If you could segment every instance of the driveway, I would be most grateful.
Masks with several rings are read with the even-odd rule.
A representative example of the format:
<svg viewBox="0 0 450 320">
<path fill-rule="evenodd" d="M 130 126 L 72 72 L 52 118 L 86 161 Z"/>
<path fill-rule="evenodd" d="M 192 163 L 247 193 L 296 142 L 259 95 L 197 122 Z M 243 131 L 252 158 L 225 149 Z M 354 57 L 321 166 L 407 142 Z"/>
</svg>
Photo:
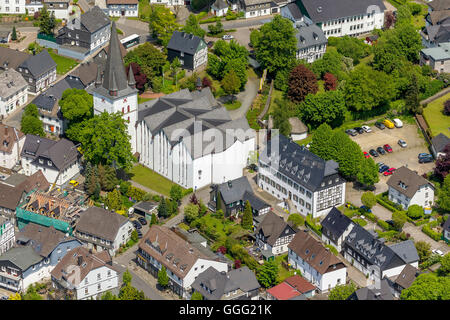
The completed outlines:
<svg viewBox="0 0 450 320">
<path fill-rule="evenodd" d="M 408 222 L 406 222 L 403 227 L 403 231 L 406 233 L 409 233 L 414 240 L 415 242 L 420 241 L 424 241 L 430 244 L 432 249 L 437 249 L 441 250 L 444 254 L 450 252 L 450 248 L 449 247 L 445 242 L 441 241 L 438 242 L 433 240 L 421 231 L 422 226 L 417 227 L 414 225 Z"/>
<path fill-rule="evenodd" d="M 237 98 L 241 103 L 241 107 L 238 109 L 229 111 L 230 116 L 232 120 L 234 120 L 245 117 L 248 110 L 256 96 L 258 92 L 259 82 L 259 78 L 249 78 L 245 86 L 245 90 L 237 94 Z"/>
</svg>

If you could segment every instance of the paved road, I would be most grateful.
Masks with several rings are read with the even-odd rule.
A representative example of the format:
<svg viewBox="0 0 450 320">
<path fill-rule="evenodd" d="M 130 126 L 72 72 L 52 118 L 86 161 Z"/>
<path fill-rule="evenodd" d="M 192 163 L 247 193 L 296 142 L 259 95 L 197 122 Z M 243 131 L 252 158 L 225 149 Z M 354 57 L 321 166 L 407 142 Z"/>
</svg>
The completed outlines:
<svg viewBox="0 0 450 320">
<path fill-rule="evenodd" d="M 237 95 L 237 99 L 242 103 L 241 107 L 238 109 L 229 111 L 230 116 L 232 120 L 234 120 L 245 117 L 248 110 L 256 96 L 258 92 L 259 82 L 259 78 L 249 78 L 245 86 L 245 90 Z"/>
<path fill-rule="evenodd" d="M 409 233 L 414 240 L 415 242 L 420 241 L 424 241 L 430 244 L 432 249 L 437 249 L 441 250 L 444 254 L 450 252 L 450 247 L 444 242 L 442 240 L 438 242 L 432 239 L 421 231 L 422 226 L 418 227 L 408 222 L 406 222 L 403 227 L 403 230 L 405 233 Z"/>
<path fill-rule="evenodd" d="M 247 19 L 243 19 L 227 21 L 221 21 L 222 24 L 224 29 L 235 29 L 247 27 L 253 27 L 260 26 L 271 21 L 274 18 L 271 16 L 264 16 L 262 17 L 253 18 Z M 208 30 L 208 25 L 210 24 L 202 24 L 200 25 L 204 30 Z"/>
</svg>

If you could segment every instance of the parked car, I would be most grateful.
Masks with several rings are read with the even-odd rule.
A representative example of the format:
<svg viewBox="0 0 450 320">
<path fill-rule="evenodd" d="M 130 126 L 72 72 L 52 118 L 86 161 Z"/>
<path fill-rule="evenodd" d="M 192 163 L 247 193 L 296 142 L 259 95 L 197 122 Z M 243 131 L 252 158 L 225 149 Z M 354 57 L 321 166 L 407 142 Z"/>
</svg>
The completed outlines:
<svg viewBox="0 0 450 320">
<path fill-rule="evenodd" d="M 378 168 L 380 168 L 385 164 L 382 162 L 378 162 L 377 164 Z"/>
<path fill-rule="evenodd" d="M 141 225 L 147 225 L 147 222 L 145 218 L 143 217 L 139 217 L 138 220 L 139 221 Z"/>
<path fill-rule="evenodd" d="M 364 150 L 363 154 L 365 158 L 370 158 L 370 155 L 366 152 Z"/>
<path fill-rule="evenodd" d="M 393 152 L 393 151 L 389 144 L 385 144 L 383 147 L 385 150 L 386 151 L 389 153 Z"/>
<path fill-rule="evenodd" d="M 399 128 L 403 127 L 403 124 L 401 120 L 397 118 L 396 118 L 392 120 L 394 121 L 393 122 L 395 126 L 395 127 Z"/>
<path fill-rule="evenodd" d="M 212 48 L 214 46 L 214 42 L 213 41 L 209 41 L 207 44 L 208 49 L 209 48 Z"/>
<path fill-rule="evenodd" d="M 389 169 L 389 166 L 385 165 L 381 166 L 379 169 L 379 173 L 382 173 Z"/>
<path fill-rule="evenodd" d="M 424 156 L 419 158 L 418 161 L 420 163 L 426 163 L 433 162 L 433 160 L 434 160 L 432 155 L 427 155 L 429 156 Z"/>
<path fill-rule="evenodd" d="M 383 175 L 386 176 L 387 176 L 391 175 L 395 172 L 396 168 L 390 168 L 384 172 Z"/>
<path fill-rule="evenodd" d="M 433 155 L 426 153 L 419 153 L 418 156 L 419 159 L 423 157 L 428 157 Z"/>
<path fill-rule="evenodd" d="M 369 154 L 374 157 L 378 157 L 379 156 L 376 150 L 372 149 L 369 151 Z"/>
<path fill-rule="evenodd" d="M 433 249 L 432 252 L 434 254 L 436 254 L 440 256 L 444 256 L 444 254 L 441 250 L 437 249 Z"/>
<path fill-rule="evenodd" d="M 135 220 L 132 222 L 135 228 L 136 229 L 138 230 L 142 228 L 142 225 L 136 220 Z"/>
<path fill-rule="evenodd" d="M 384 155 L 386 152 L 382 147 L 378 147 L 376 150 L 380 155 Z"/>
<path fill-rule="evenodd" d="M 356 136 L 357 134 L 356 130 L 352 129 L 348 129 L 344 131 L 346 132 L 344 133 L 346 133 L 352 136 Z"/>
<path fill-rule="evenodd" d="M 406 148 L 407 146 L 407 145 L 406 141 L 405 141 L 401 139 L 397 141 L 399 142 L 398 143 L 402 148 Z"/>
<path fill-rule="evenodd" d="M 393 220 L 386 220 L 386 224 L 387 222 L 390 226 L 395 228 L 395 224 L 394 224 Z"/>
<path fill-rule="evenodd" d="M 366 133 L 372 132 L 371 128 L 369 126 L 363 125 L 362 128 L 365 132 L 368 132 Z"/>
<path fill-rule="evenodd" d="M 395 127 L 394 123 L 388 119 L 385 119 L 383 122 L 383 123 L 387 128 L 391 129 Z"/>
<path fill-rule="evenodd" d="M 138 237 L 140 240 L 143 236 L 142 232 L 139 230 L 137 230 Z"/>
<path fill-rule="evenodd" d="M 375 126 L 381 130 L 384 130 L 386 128 L 384 124 L 381 122 L 377 122 L 376 121 Z"/>
<path fill-rule="evenodd" d="M 372 212 L 371 209 L 364 205 L 359 208 L 367 212 L 371 213 Z"/>
<path fill-rule="evenodd" d="M 223 35 L 222 39 L 225 40 L 230 40 L 235 38 L 233 37 L 235 36 L 226 34 L 224 35 Z"/>
<path fill-rule="evenodd" d="M 364 133 L 364 130 L 360 127 L 355 127 L 354 130 L 360 134 Z"/>
</svg>

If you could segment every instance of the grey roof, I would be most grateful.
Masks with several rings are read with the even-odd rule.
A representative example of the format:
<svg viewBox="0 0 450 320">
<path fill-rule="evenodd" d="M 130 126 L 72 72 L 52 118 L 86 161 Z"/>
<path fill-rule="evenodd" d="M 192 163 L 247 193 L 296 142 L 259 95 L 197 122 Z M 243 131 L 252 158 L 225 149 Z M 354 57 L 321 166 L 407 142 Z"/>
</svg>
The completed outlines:
<svg viewBox="0 0 450 320">
<path fill-rule="evenodd" d="M 338 164 L 333 160 L 326 161 L 309 151 L 304 147 L 299 145 L 280 134 L 276 136 L 272 135 L 272 142 L 267 145 L 265 149 L 260 155 L 259 161 L 277 169 L 281 173 L 312 192 L 327 188 L 336 185 L 344 183 L 344 179 L 338 174 Z M 272 150 L 272 146 L 278 146 L 278 150 Z M 322 183 L 326 184 L 322 187 Z"/>
<path fill-rule="evenodd" d="M 419 257 L 413 241 L 411 240 L 407 240 L 402 242 L 390 245 L 389 247 L 401 258 L 402 258 L 404 262 L 408 264 L 411 263 L 417 262 L 419 261 Z"/>
<path fill-rule="evenodd" d="M 445 147 L 450 143 L 450 138 L 448 138 L 445 134 L 441 133 L 438 134 L 438 135 L 432 138 L 432 143 L 437 153 L 442 152 Z"/>
<path fill-rule="evenodd" d="M 321 28 L 314 24 L 307 26 L 301 26 L 296 30 L 298 30 L 295 36 L 297 40 L 297 49 L 303 49 L 318 45 L 324 45 L 328 43 L 327 39 L 324 34 Z"/>
<path fill-rule="evenodd" d="M 228 5 L 226 1 L 224 0 L 216 0 L 212 5 L 212 7 L 219 9 L 223 9 L 228 8 Z"/>
<path fill-rule="evenodd" d="M 380 288 L 368 287 L 366 287 L 359 289 L 355 292 L 356 300 L 394 300 L 394 296 L 393 296 L 388 283 L 386 279 L 382 279 L 380 283 Z"/>
<path fill-rule="evenodd" d="M 444 25 L 440 24 L 438 25 L 427 25 L 423 30 L 424 33 L 428 35 L 429 40 L 436 43 L 449 42 L 450 40 L 450 25 Z"/>
<path fill-rule="evenodd" d="M 228 274 L 233 282 L 237 283 L 242 291 L 247 292 L 260 288 L 260 286 L 257 280 L 255 275 L 247 266 L 243 266 L 243 267 L 229 271 Z"/>
<path fill-rule="evenodd" d="M 0 30 L 0 38 L 8 38 L 11 32 L 12 31 L 6 30 Z"/>
<path fill-rule="evenodd" d="M 26 136 L 24 145 L 22 149 L 21 156 L 25 156 L 33 158 L 33 162 L 37 167 L 47 166 L 44 160 L 44 164 L 39 164 L 37 159 L 42 158 L 51 160 L 58 170 L 62 171 L 71 166 L 76 161 L 79 159 L 80 155 L 73 142 L 64 138 L 60 140 L 56 141 L 34 135 L 28 134 Z"/>
<path fill-rule="evenodd" d="M 207 239 L 206 239 L 202 236 L 200 234 L 196 229 L 185 230 L 181 228 L 177 228 L 175 232 L 180 233 L 185 240 L 192 244 L 197 243 L 203 243 L 207 242 Z"/>
<path fill-rule="evenodd" d="M 295 2 L 290 2 L 292 3 L 287 4 L 284 8 L 289 11 L 292 16 L 295 20 L 299 20 L 304 17 L 300 10 L 298 6 Z"/>
<path fill-rule="evenodd" d="M 194 55 L 198 48 L 198 47 L 203 40 L 199 37 L 192 34 L 186 33 L 184 32 L 174 31 L 170 40 L 167 46 L 167 50 L 172 50 L 179 51 L 193 55 Z"/>
<path fill-rule="evenodd" d="M 94 235 L 102 239 L 105 239 L 110 241 L 114 241 L 117 234 L 121 226 L 125 224 L 129 220 L 121 215 L 101 208 L 95 207 L 91 207 L 82 213 L 76 227 L 77 232 L 87 233 L 91 235 Z"/>
<path fill-rule="evenodd" d="M 352 220 L 343 214 L 334 206 L 327 215 L 321 222 L 323 229 L 329 231 L 330 235 L 326 232 L 327 237 L 331 237 L 335 241 L 343 234 L 350 224 L 352 224 Z"/>
<path fill-rule="evenodd" d="M 426 3 L 434 10 L 441 10 L 450 9 L 450 0 L 433 0 L 433 1 Z"/>
<path fill-rule="evenodd" d="M 9 69 L 6 71 L 0 71 L 0 99 L 5 100 L 9 99 L 13 95 L 17 94 L 18 91 L 22 90 L 28 86 L 27 82 L 24 79 L 21 74 L 13 69 Z"/>
<path fill-rule="evenodd" d="M 91 33 L 93 33 L 102 28 L 110 24 L 110 20 L 104 12 L 98 6 L 94 6 L 93 8 L 81 15 L 80 19 L 81 24 Z"/>
<path fill-rule="evenodd" d="M 421 186 L 428 184 L 432 188 L 434 189 L 434 187 L 430 182 L 420 175 L 406 167 L 402 166 L 396 170 L 386 183 L 390 187 L 409 198 L 413 197 Z"/>
<path fill-rule="evenodd" d="M 311 19 L 314 23 L 325 22 L 331 20 L 358 15 L 367 14 L 367 10 L 369 6 L 378 6 L 381 13 L 386 9 L 382 1 L 383 0 L 357 0 L 359 1 L 351 0 L 301 0 L 302 3 Z"/>
<path fill-rule="evenodd" d="M 419 274 L 419 270 L 409 264 L 407 264 L 400 273 L 395 280 L 395 283 L 404 289 L 409 288 L 412 284 L 418 275 Z"/>
<path fill-rule="evenodd" d="M 17 69 L 20 64 L 21 64 L 30 57 L 30 55 L 24 52 L 0 46 L 0 68 L 4 68 L 4 64 L 8 62 L 8 68 L 11 69 Z"/>
<path fill-rule="evenodd" d="M 150 213 L 153 210 L 158 206 L 158 203 L 154 202 L 146 201 L 142 201 L 134 205 L 133 206 L 133 207 L 146 213 Z"/>
<path fill-rule="evenodd" d="M 33 248 L 28 246 L 22 247 L 14 247 L 10 249 L 6 252 L 0 255 L 0 261 L 9 261 L 19 268 L 22 271 L 26 271 L 29 267 L 38 263 L 44 259 L 40 255 L 35 252 Z"/>
<path fill-rule="evenodd" d="M 450 55 L 449 51 L 450 47 L 450 42 L 442 42 L 444 43 L 439 43 L 437 47 L 427 48 L 421 50 L 421 53 L 426 56 L 431 58 L 435 61 L 443 61 L 450 60 Z"/>
<path fill-rule="evenodd" d="M 34 78 L 37 78 L 43 74 L 51 71 L 51 70 L 56 68 L 56 63 L 51 57 L 49 53 L 45 49 L 36 55 L 32 55 L 22 63 L 19 67 L 28 69 L 31 74 Z"/>
</svg>

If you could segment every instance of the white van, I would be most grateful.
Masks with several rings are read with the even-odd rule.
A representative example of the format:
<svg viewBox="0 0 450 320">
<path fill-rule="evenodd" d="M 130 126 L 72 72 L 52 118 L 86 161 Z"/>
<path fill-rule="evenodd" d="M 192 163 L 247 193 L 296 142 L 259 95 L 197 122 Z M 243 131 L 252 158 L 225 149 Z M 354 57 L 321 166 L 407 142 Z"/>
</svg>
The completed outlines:
<svg viewBox="0 0 450 320">
<path fill-rule="evenodd" d="M 399 128 L 403 127 L 403 124 L 401 120 L 397 118 L 395 119 L 393 119 L 393 120 L 395 127 Z"/>
</svg>

